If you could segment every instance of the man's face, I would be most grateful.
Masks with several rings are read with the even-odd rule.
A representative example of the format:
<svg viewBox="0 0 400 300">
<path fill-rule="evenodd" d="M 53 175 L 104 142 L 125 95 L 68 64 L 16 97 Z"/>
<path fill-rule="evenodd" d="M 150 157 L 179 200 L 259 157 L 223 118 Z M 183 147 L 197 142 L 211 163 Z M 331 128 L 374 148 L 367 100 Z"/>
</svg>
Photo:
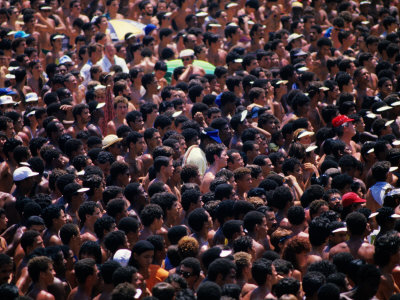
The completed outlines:
<svg viewBox="0 0 400 300">
<path fill-rule="evenodd" d="M 174 160 L 170 159 L 169 164 L 166 171 L 169 178 L 173 176 L 174 169 L 173 165 L 173 161 Z"/>
<path fill-rule="evenodd" d="M 236 284 L 236 270 L 232 268 L 229 273 L 224 279 L 224 284 Z"/>
<path fill-rule="evenodd" d="M 54 278 L 56 274 L 55 269 L 54 271 L 53 263 L 49 263 L 48 269 L 44 272 L 40 272 L 43 273 L 44 280 L 47 286 L 48 286 L 54 283 Z"/>
<path fill-rule="evenodd" d="M 193 273 L 193 269 L 182 264 L 181 264 L 179 268 L 178 275 L 179 275 L 185 279 L 189 287 L 193 287 L 198 278 L 198 276 L 195 276 Z"/>
<path fill-rule="evenodd" d="M 278 224 L 276 219 L 275 214 L 273 211 L 269 211 L 266 213 L 266 217 L 267 225 L 269 233 L 271 233 L 276 229 Z"/>
<path fill-rule="evenodd" d="M 238 189 L 242 190 L 247 191 L 250 189 L 252 182 L 251 174 L 245 174 L 241 179 L 237 180 L 237 183 Z"/>
<path fill-rule="evenodd" d="M 161 136 L 159 132 L 156 132 L 152 135 L 154 136 L 150 139 L 150 143 L 149 144 L 151 148 L 154 148 L 158 146 L 161 146 L 162 142 Z"/>
<path fill-rule="evenodd" d="M 234 170 L 240 167 L 243 167 L 244 165 L 243 159 L 241 155 L 240 154 L 235 152 L 231 156 L 233 159 L 233 163 L 230 162 L 230 166 L 232 170 Z"/>
<path fill-rule="evenodd" d="M 144 151 L 146 147 L 146 142 L 145 144 L 144 138 L 140 138 L 135 145 L 135 152 L 139 155 L 143 154 Z"/>
<path fill-rule="evenodd" d="M 15 136 L 15 133 L 14 126 L 13 122 L 7 122 L 7 126 L 6 133 L 7 138 L 11 138 Z"/>
<path fill-rule="evenodd" d="M 153 14 L 153 5 L 150 3 L 149 3 L 145 6 L 144 10 L 147 16 L 152 16 Z"/>
<path fill-rule="evenodd" d="M 89 109 L 85 108 L 81 113 L 81 116 L 80 114 L 83 123 L 87 124 L 88 123 L 89 123 L 91 116 Z"/>
</svg>

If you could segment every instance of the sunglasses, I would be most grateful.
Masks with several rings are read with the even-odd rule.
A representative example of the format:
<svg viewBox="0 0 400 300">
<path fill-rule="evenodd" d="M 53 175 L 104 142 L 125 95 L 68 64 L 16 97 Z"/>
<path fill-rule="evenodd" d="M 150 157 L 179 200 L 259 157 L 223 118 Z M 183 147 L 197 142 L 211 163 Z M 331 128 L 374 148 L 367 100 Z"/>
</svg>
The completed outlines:
<svg viewBox="0 0 400 300">
<path fill-rule="evenodd" d="M 189 278 L 189 277 L 193 276 L 193 274 L 189 272 L 186 272 L 179 270 L 178 269 L 177 274 L 180 275 L 185 278 Z"/>
<path fill-rule="evenodd" d="M 184 61 L 190 61 L 193 59 L 190 57 L 185 57 L 181 59 Z"/>
</svg>

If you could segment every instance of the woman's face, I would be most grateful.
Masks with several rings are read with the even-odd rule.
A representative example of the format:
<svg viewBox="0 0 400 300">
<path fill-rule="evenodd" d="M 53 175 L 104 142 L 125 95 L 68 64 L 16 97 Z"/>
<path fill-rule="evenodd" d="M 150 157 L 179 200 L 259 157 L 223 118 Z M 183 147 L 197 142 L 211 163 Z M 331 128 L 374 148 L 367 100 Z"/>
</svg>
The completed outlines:
<svg viewBox="0 0 400 300">
<path fill-rule="evenodd" d="M 154 255 L 154 251 L 152 250 L 148 250 L 150 251 L 146 251 L 139 255 L 138 256 L 135 252 L 134 254 L 140 268 L 142 268 L 146 269 L 149 267 L 153 260 Z"/>
<path fill-rule="evenodd" d="M 306 266 L 307 265 L 308 253 L 309 252 L 304 251 L 298 254 L 296 254 L 296 259 L 299 267 L 302 268 Z"/>
</svg>

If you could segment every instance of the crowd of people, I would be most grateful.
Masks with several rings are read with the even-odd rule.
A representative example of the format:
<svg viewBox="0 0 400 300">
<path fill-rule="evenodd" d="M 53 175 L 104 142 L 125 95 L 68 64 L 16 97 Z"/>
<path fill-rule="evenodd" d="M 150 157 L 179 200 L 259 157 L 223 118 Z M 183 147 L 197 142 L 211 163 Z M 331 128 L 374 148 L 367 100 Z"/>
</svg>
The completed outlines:
<svg viewBox="0 0 400 300">
<path fill-rule="evenodd" d="M 299 300 L 400 300 L 400 59 L 399 2 L 387 0 L 340 1 L 238 0 L 226 1 L 172 0 L 92 0 L 0 0 L 0 300 L 132 300 L 260 300 L 264 299 Z"/>
</svg>

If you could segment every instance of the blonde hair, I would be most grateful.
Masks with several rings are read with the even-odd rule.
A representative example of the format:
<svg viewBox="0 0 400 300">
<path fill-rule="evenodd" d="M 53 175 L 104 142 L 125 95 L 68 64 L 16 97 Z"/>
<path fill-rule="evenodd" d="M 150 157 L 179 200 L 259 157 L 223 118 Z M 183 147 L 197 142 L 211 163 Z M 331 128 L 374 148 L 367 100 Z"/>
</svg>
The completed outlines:
<svg viewBox="0 0 400 300">
<path fill-rule="evenodd" d="M 121 103 L 123 103 L 127 105 L 128 107 L 128 103 L 129 103 L 127 99 L 128 98 L 126 98 L 123 96 L 117 96 L 116 98 L 115 96 L 114 103 L 114 109 L 116 109 L 118 104 Z"/>
</svg>

